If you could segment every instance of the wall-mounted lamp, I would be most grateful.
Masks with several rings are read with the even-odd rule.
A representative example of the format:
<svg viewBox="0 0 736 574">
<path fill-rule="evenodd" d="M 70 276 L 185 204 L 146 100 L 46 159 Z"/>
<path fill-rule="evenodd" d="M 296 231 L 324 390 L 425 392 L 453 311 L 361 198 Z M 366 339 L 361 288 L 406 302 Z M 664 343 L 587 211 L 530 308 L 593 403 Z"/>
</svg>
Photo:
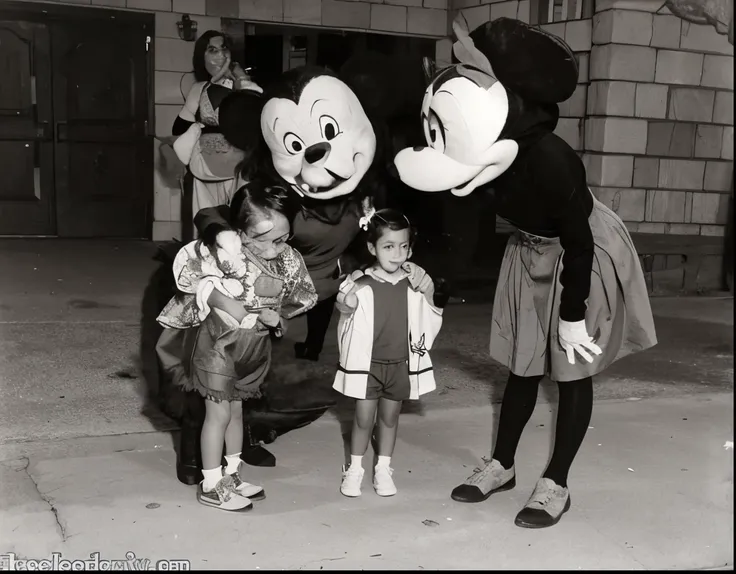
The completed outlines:
<svg viewBox="0 0 736 574">
<path fill-rule="evenodd" d="M 181 21 L 177 22 L 178 33 L 181 39 L 188 42 L 195 41 L 197 34 L 197 21 L 192 20 L 188 14 L 183 14 Z"/>
</svg>

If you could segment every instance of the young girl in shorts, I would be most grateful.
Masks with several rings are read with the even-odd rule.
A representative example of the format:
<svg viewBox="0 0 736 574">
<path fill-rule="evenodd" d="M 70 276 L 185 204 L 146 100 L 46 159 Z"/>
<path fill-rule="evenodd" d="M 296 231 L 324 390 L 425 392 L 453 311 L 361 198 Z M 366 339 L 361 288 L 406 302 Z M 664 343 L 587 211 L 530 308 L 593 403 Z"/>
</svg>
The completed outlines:
<svg viewBox="0 0 736 574">
<path fill-rule="evenodd" d="M 378 411 L 378 459 L 373 478 L 374 489 L 379 496 L 391 496 L 397 493 L 390 465 L 396 439 L 398 422 L 402 401 L 416 398 L 436 388 L 429 351 L 442 325 L 442 310 L 434 306 L 434 283 L 422 268 L 409 262 L 415 233 L 408 219 L 395 209 L 383 209 L 363 218 L 360 225 L 367 231 L 367 248 L 376 261 L 363 273 L 357 272 L 341 284 L 336 305 L 341 314 L 338 325 L 339 365 L 333 387 L 344 395 L 357 399 L 351 438 L 351 461 L 348 468 L 343 467 L 341 494 L 351 497 L 360 496 L 364 471 L 361 461 L 367 449 Z"/>
<path fill-rule="evenodd" d="M 246 510 L 252 507 L 251 500 L 265 497 L 262 487 L 243 482 L 238 473 L 243 442 L 242 400 L 257 397 L 271 362 L 271 333 L 280 334 L 283 321 L 308 310 L 317 302 L 316 291 L 300 254 L 285 243 L 290 237 L 290 225 L 283 211 L 286 194 L 283 189 L 254 180 L 238 190 L 230 205 L 230 223 L 240 236 L 242 248 L 234 257 L 220 248 L 211 251 L 200 241 L 189 243 L 179 251 L 174 264 L 174 273 L 177 286 L 186 296 L 173 298 L 157 318 L 164 327 L 182 329 L 200 325 L 191 355 L 189 375 L 179 383 L 186 390 L 196 390 L 205 398 L 206 414 L 201 436 L 201 445 L 204 480 L 199 485 L 197 499 L 202 504 L 229 511 Z M 223 442 L 227 464 L 224 473 L 221 465 Z"/>
</svg>

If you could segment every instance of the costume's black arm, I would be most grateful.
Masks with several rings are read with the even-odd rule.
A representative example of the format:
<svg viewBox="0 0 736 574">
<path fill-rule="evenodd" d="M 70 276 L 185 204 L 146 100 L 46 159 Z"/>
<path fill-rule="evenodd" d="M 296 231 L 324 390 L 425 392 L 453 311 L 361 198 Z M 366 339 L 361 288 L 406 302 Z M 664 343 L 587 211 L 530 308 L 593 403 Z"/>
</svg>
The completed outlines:
<svg viewBox="0 0 736 574">
<path fill-rule="evenodd" d="M 179 116 L 177 116 L 172 127 L 172 135 L 177 136 L 184 134 L 194 122 L 187 121 Z"/>
<path fill-rule="evenodd" d="M 194 223 L 198 231 L 200 237 L 204 244 L 210 247 L 214 246 L 217 234 L 223 231 L 232 229 L 229 223 L 229 207 L 225 205 L 201 209 L 194 217 Z"/>
</svg>

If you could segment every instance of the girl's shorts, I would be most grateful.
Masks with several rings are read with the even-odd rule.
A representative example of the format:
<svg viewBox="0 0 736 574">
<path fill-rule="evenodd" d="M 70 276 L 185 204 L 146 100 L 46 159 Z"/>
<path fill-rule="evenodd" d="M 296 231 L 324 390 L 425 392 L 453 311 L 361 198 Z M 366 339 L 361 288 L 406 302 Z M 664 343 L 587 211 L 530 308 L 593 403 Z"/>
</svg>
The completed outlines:
<svg viewBox="0 0 736 574">
<path fill-rule="evenodd" d="M 218 309 L 213 308 L 200 327 L 194 347 L 191 363 L 191 390 L 196 390 L 203 396 L 219 402 L 256 398 L 261 396 L 261 388 L 271 364 L 271 342 L 269 330 L 262 326 L 251 329 L 242 329 L 234 318 Z"/>
<path fill-rule="evenodd" d="M 370 369 L 370 374 L 368 377 L 366 393 L 366 399 L 373 399 L 384 398 L 396 401 L 401 401 L 409 399 L 411 390 L 410 386 L 408 360 L 397 362 L 384 362 L 372 361 Z"/>
</svg>

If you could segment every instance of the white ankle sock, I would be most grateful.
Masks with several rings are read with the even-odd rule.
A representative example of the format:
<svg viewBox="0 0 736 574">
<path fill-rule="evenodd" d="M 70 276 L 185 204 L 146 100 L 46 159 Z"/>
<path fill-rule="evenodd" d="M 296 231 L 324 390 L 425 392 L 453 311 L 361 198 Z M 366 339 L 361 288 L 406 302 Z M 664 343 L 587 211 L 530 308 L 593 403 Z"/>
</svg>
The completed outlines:
<svg viewBox="0 0 736 574">
<path fill-rule="evenodd" d="M 235 454 L 229 455 L 225 455 L 225 457 L 227 464 L 225 471 L 226 474 L 232 474 L 238 471 L 241 461 L 240 457 L 241 453 L 240 452 Z"/>
<path fill-rule="evenodd" d="M 382 466 L 389 467 L 390 465 L 391 457 L 389 456 L 378 456 L 378 460 L 376 466 Z"/>
<path fill-rule="evenodd" d="M 362 460 L 363 456 L 351 455 L 351 458 L 350 467 L 356 466 L 357 467 L 362 467 Z"/>
<path fill-rule="evenodd" d="M 216 485 L 222 478 L 222 467 L 216 467 L 216 468 L 202 471 L 204 477 L 203 488 L 204 491 L 209 491 L 213 490 Z"/>
</svg>

